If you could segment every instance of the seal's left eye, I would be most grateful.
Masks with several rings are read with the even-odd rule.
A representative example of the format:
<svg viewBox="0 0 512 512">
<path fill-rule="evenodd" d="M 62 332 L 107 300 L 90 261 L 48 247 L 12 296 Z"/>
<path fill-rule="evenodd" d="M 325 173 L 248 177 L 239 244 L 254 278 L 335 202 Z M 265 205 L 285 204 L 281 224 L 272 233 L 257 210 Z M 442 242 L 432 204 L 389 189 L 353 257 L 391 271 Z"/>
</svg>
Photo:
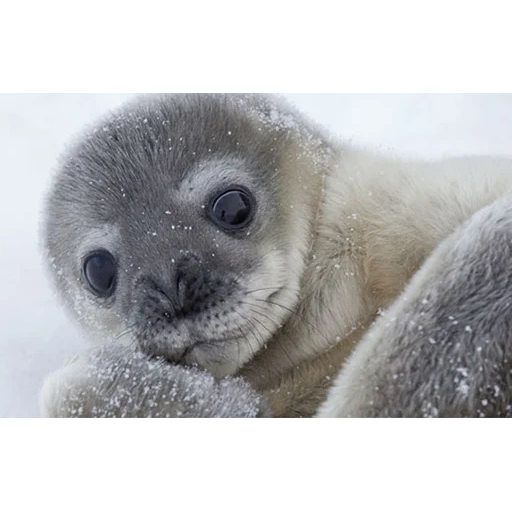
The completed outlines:
<svg viewBox="0 0 512 512">
<path fill-rule="evenodd" d="M 117 269 L 114 257 L 107 251 L 96 251 L 87 256 L 84 263 L 84 275 L 90 287 L 94 293 L 100 297 L 108 297 L 113 294 L 116 282 Z"/>
<path fill-rule="evenodd" d="M 224 192 L 213 201 L 211 209 L 211 217 L 218 226 L 224 229 L 231 231 L 241 229 L 247 226 L 253 219 L 255 207 L 255 202 L 253 197 L 247 192 L 243 190 L 233 189 Z"/>
</svg>

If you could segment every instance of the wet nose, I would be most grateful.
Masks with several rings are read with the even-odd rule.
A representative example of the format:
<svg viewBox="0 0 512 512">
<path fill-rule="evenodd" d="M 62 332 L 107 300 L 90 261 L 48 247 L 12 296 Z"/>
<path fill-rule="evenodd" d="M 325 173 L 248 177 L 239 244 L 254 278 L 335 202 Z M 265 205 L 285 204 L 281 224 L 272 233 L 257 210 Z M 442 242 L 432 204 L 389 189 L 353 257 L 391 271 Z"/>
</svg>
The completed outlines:
<svg viewBox="0 0 512 512">
<path fill-rule="evenodd" d="M 207 297 L 207 280 L 199 258 L 191 255 L 187 255 L 179 259 L 177 263 L 173 263 L 170 273 L 166 279 L 161 279 L 157 287 L 158 291 L 167 298 L 171 305 L 173 310 L 173 314 L 181 314 L 185 315 L 196 310 L 198 304 Z"/>
</svg>

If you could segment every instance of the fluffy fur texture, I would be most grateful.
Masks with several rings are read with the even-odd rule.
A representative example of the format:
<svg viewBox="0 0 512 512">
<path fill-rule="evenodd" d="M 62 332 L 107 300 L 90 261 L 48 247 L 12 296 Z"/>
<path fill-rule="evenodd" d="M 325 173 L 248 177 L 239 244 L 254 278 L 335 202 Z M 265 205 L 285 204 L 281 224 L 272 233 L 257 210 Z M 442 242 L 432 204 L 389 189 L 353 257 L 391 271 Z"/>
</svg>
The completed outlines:
<svg viewBox="0 0 512 512">
<path fill-rule="evenodd" d="M 126 418 L 253 418 L 267 415 L 267 409 L 261 397 L 241 379 L 224 379 L 218 382 L 206 372 L 189 368 L 172 366 L 161 360 L 151 360 L 140 352 L 114 343 L 99 348 L 71 362 L 66 368 L 47 379 L 41 396 L 41 408 L 43 416 L 74 417 Z"/>
<path fill-rule="evenodd" d="M 506 353 L 506 321 L 505 308 L 508 283 L 505 270 L 508 199 L 495 204 L 449 238 L 467 219 L 511 190 L 512 162 L 490 158 L 456 159 L 440 162 L 403 161 L 347 147 L 336 142 L 278 98 L 255 95 L 161 95 L 142 98 L 106 118 L 79 140 L 64 158 L 48 201 L 44 239 L 52 276 L 65 303 L 99 343 L 115 338 L 144 352 L 140 357 L 165 359 L 167 382 L 182 382 L 183 365 L 200 367 L 213 375 L 212 391 L 228 376 L 240 376 L 265 398 L 249 415 L 264 414 L 268 406 L 273 416 L 313 416 L 330 393 L 319 414 L 338 416 L 455 416 L 506 415 L 511 396 Z M 253 222 L 242 234 L 223 233 L 204 215 L 210 200 L 224 188 L 237 185 L 249 189 L 259 204 Z M 103 403 L 104 386 L 83 384 L 96 378 L 88 363 L 76 364 L 51 379 L 43 395 L 47 415 L 61 415 L 70 396 L 58 389 L 78 382 L 86 391 L 82 401 Z M 118 260 L 119 274 L 115 296 L 106 300 L 95 297 L 87 288 L 81 271 L 85 255 L 100 248 L 108 249 Z M 222 403 L 233 404 L 233 417 L 242 410 L 234 390 L 242 381 L 229 381 Z M 113 351 L 100 358 L 90 355 L 85 358 L 123 373 Z M 379 313 L 391 306 L 422 267 L 401 300 L 358 342 Z M 338 380 L 336 376 L 356 346 L 356 350 Z M 72 410 L 93 411 L 90 406 L 80 408 L 74 397 Z M 185 288 L 174 295 L 178 274 Z M 422 269 L 424 262 L 446 238 L 447 240 Z M 197 393 L 205 392 L 199 370 Z M 118 415 L 129 415 L 124 404 Z"/>
</svg>

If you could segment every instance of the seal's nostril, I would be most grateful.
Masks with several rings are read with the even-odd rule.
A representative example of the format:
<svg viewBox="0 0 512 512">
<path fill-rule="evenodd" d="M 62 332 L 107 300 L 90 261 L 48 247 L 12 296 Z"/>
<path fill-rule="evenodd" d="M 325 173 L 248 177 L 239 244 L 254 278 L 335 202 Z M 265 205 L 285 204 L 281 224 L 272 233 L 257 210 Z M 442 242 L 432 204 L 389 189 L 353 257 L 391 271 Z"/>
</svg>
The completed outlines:
<svg viewBox="0 0 512 512">
<path fill-rule="evenodd" d="M 155 286 L 156 291 L 162 295 L 172 304 L 174 303 L 172 299 L 167 292 L 160 287 L 156 285 Z"/>
<path fill-rule="evenodd" d="M 176 277 L 176 292 L 177 302 L 180 309 L 183 309 L 185 301 L 187 290 L 187 285 L 185 277 L 185 273 L 181 270 L 178 270 Z"/>
</svg>

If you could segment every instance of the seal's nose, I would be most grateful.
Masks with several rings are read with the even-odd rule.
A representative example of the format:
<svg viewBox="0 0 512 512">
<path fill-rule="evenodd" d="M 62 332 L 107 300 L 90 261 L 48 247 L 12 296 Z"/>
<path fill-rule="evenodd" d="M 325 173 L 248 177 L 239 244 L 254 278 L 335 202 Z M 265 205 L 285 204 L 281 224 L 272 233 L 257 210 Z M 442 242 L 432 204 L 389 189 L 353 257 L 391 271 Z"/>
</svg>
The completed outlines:
<svg viewBox="0 0 512 512">
<path fill-rule="evenodd" d="M 156 289 L 165 304 L 166 308 L 170 309 L 169 313 L 173 316 L 185 316 L 195 312 L 199 312 L 201 308 L 201 304 L 208 300 L 212 292 L 207 270 L 201 264 L 200 259 L 192 255 L 187 255 L 179 259 L 177 263 L 173 262 L 172 268 L 167 277 L 153 281 Z"/>
</svg>

